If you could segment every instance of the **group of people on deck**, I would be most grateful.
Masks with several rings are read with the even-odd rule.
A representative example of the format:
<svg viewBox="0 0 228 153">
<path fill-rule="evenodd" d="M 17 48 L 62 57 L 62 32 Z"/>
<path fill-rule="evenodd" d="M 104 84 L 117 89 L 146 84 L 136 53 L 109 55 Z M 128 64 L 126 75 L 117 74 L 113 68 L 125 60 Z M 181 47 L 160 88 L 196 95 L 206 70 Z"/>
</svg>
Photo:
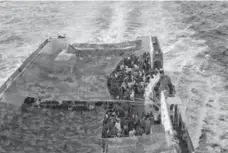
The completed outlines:
<svg viewBox="0 0 228 153">
<path fill-rule="evenodd" d="M 132 112 L 130 107 L 129 105 L 129 109 L 125 110 L 120 108 L 118 104 L 112 104 L 110 108 L 107 111 L 104 118 L 103 123 L 102 134 L 102 138 L 124 137 L 128 137 L 139 136 L 145 134 L 150 134 L 150 130 L 151 124 L 160 124 L 160 116 L 157 116 L 152 113 L 144 114 L 140 115 L 136 112 Z"/>
<path fill-rule="evenodd" d="M 140 56 L 139 57 L 133 54 L 128 57 L 123 59 L 118 65 L 115 70 L 111 73 L 108 79 L 108 87 L 111 95 L 116 99 L 134 100 L 135 98 L 136 97 L 143 98 L 144 92 L 145 92 L 145 88 L 149 82 L 151 77 L 153 77 L 153 73 L 151 70 L 150 54 L 147 52 Z"/>
<path fill-rule="evenodd" d="M 118 65 L 114 72 L 109 76 L 108 81 L 108 86 L 111 94 L 115 99 L 126 100 L 135 100 L 135 98 L 144 98 L 144 93 L 146 87 L 150 81 L 150 79 L 154 78 L 157 74 L 160 74 L 160 78 L 158 82 L 154 88 L 154 94 L 155 94 L 153 98 L 159 101 L 160 91 L 167 90 L 169 94 L 174 94 L 175 90 L 168 75 L 165 75 L 163 69 L 161 68 L 161 64 L 155 62 L 152 70 L 151 68 L 150 53 L 144 53 L 143 55 L 138 57 L 132 54 L 132 55 L 128 57 L 123 59 Z M 160 123 L 160 114 L 156 115 L 152 112 L 145 114 L 139 116 L 139 114 L 134 112 L 129 111 L 129 109 L 123 108 L 121 105 L 122 109 L 117 109 L 115 108 L 107 111 L 105 115 L 103 123 L 102 136 L 103 138 L 122 137 L 136 136 L 144 134 L 150 134 L 150 127 L 151 123 Z M 122 102 L 122 104 L 126 102 Z M 159 106 L 159 102 L 157 103 Z"/>
</svg>

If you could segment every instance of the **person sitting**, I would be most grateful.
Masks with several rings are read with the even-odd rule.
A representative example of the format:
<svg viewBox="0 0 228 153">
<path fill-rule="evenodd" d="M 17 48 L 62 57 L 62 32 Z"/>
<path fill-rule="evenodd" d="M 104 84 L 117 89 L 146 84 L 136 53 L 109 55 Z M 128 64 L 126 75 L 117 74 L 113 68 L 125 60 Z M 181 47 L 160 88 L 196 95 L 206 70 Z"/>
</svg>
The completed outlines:
<svg viewBox="0 0 228 153">
<path fill-rule="evenodd" d="M 126 82 L 122 82 L 121 86 L 123 91 L 126 91 L 127 86 Z"/>
<path fill-rule="evenodd" d="M 129 68 L 133 69 L 134 67 L 134 61 L 131 61 Z"/>
<path fill-rule="evenodd" d="M 139 70 L 139 77 L 142 77 L 143 75 L 143 71 Z"/>
<path fill-rule="evenodd" d="M 131 61 L 130 57 L 127 57 L 126 61 L 127 59 L 127 63 L 126 66 L 130 67 L 131 63 Z"/>
<path fill-rule="evenodd" d="M 102 132 L 102 138 L 107 138 L 108 136 L 108 134 L 109 124 L 107 123 L 103 125 Z"/>
<path fill-rule="evenodd" d="M 122 108 L 120 104 L 116 104 L 115 107 L 115 108 L 117 112 L 117 117 L 121 117 L 119 118 L 123 117 L 124 117 L 125 114 L 123 113 L 125 113 L 124 110 L 123 106 Z M 117 119 L 119 120 L 121 119 Z"/>
<path fill-rule="evenodd" d="M 145 82 L 149 83 L 151 78 L 151 76 L 149 75 L 147 75 L 145 81 Z"/>
<path fill-rule="evenodd" d="M 137 136 L 141 136 L 144 132 L 143 128 L 139 125 L 136 125 L 136 131 L 135 135 Z"/>
<path fill-rule="evenodd" d="M 117 132 L 117 137 L 122 137 L 123 135 L 122 134 L 122 130 L 121 130 Z"/>
<path fill-rule="evenodd" d="M 133 119 L 134 119 L 134 124 L 136 129 L 136 125 L 140 125 L 140 119 L 138 115 L 138 113 L 136 113 Z"/>
<path fill-rule="evenodd" d="M 160 73 L 158 68 L 155 68 L 154 72 L 156 76 L 159 72 Z"/>
<path fill-rule="evenodd" d="M 132 76 L 133 76 L 134 81 L 136 81 L 136 78 L 139 77 L 139 70 L 136 70 L 134 71 Z"/>
<path fill-rule="evenodd" d="M 139 66 L 135 64 L 134 65 L 134 70 L 138 70 L 139 68 Z"/>
<path fill-rule="evenodd" d="M 117 131 L 121 131 L 121 128 L 120 121 L 121 120 L 117 119 L 115 125 L 115 127 L 119 130 Z"/>
<path fill-rule="evenodd" d="M 128 126 L 130 130 L 134 128 L 135 124 L 134 126 L 134 119 L 131 117 L 129 117 L 128 120 Z"/>
<path fill-rule="evenodd" d="M 123 133 L 125 137 L 128 137 L 129 135 L 129 129 L 127 124 L 124 124 L 123 127 Z"/>
<path fill-rule="evenodd" d="M 154 117 L 154 124 L 160 124 L 160 118 L 161 120 L 160 111 L 157 111 L 153 113 Z"/>
<path fill-rule="evenodd" d="M 123 71 L 124 71 L 125 67 L 125 65 L 123 64 L 120 65 L 120 70 Z"/>
<path fill-rule="evenodd" d="M 149 118 L 151 122 L 151 124 L 154 124 L 154 116 L 152 110 L 149 115 Z"/>
<path fill-rule="evenodd" d="M 131 80 L 133 81 L 127 83 L 128 87 L 131 88 L 133 88 L 131 87 L 135 84 L 135 80 Z"/>
<path fill-rule="evenodd" d="M 128 65 L 128 59 L 126 58 L 124 58 L 124 64 L 125 66 Z"/>
<path fill-rule="evenodd" d="M 150 120 L 148 115 L 145 121 L 145 132 L 146 134 L 150 134 L 151 121 Z"/>
<path fill-rule="evenodd" d="M 141 89 L 137 90 L 141 92 L 139 93 L 144 93 L 145 87 L 145 83 L 143 82 L 144 81 L 140 82 L 140 84 L 139 88 Z"/>
<path fill-rule="evenodd" d="M 137 56 L 136 56 L 133 54 L 131 54 L 130 57 L 131 61 L 135 64 L 137 60 Z"/>
<path fill-rule="evenodd" d="M 107 124 L 108 124 L 108 133 L 107 131 L 108 137 L 112 137 L 112 134 L 114 133 L 110 133 L 114 131 L 112 131 L 115 126 L 115 117 L 114 116 L 110 116 L 110 117 Z"/>
<path fill-rule="evenodd" d="M 126 91 L 124 95 L 124 99 L 130 99 L 130 97 L 131 91 L 129 87 L 128 88 L 127 86 Z"/>
<path fill-rule="evenodd" d="M 163 68 L 160 68 L 159 72 L 161 73 L 159 74 L 164 74 L 164 72 Z"/>
<path fill-rule="evenodd" d="M 126 71 L 125 72 L 127 73 L 132 71 L 132 68 L 131 68 L 127 66 L 126 67 Z"/>
<path fill-rule="evenodd" d="M 129 137 L 134 137 L 136 133 L 136 130 L 134 128 L 130 130 L 129 133 Z"/>
<path fill-rule="evenodd" d="M 141 126 L 142 128 L 144 132 L 146 128 L 145 117 L 144 115 L 141 119 L 140 124 L 141 122 Z"/>
<path fill-rule="evenodd" d="M 108 123 L 109 117 L 108 113 L 106 113 L 103 121 L 103 125 Z"/>
<path fill-rule="evenodd" d="M 135 99 L 135 92 L 132 88 L 130 96 L 130 100 L 134 101 Z"/>
<path fill-rule="evenodd" d="M 118 131 L 118 129 L 114 126 L 112 126 L 111 130 L 110 128 L 110 133 L 109 133 L 111 138 L 117 137 Z M 115 124 L 115 123 L 114 122 L 114 124 Z"/>
</svg>

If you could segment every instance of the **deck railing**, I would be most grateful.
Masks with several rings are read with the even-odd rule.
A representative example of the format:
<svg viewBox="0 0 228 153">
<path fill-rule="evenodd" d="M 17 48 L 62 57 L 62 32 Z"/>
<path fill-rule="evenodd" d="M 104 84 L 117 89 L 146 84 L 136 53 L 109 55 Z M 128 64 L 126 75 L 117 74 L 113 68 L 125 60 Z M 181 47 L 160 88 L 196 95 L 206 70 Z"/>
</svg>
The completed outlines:
<svg viewBox="0 0 228 153">
<path fill-rule="evenodd" d="M 31 63 L 42 49 L 48 42 L 48 40 L 47 38 L 44 42 L 39 45 L 38 49 L 37 49 L 22 63 L 17 70 L 15 70 L 13 74 L 4 82 L 0 88 L 0 97 L 1 97 L 4 91 L 7 90 L 7 89 L 12 83 L 15 79 L 24 69 L 28 64 L 29 66 L 29 63 Z"/>
</svg>

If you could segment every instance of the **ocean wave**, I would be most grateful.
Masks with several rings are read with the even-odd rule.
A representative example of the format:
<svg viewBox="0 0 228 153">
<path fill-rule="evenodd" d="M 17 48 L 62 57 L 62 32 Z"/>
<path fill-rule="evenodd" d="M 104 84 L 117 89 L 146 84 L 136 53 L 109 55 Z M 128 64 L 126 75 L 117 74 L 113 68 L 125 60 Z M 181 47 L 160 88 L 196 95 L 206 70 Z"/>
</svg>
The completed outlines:
<svg viewBox="0 0 228 153">
<path fill-rule="evenodd" d="M 227 115 L 227 110 L 221 110 L 223 104 L 220 99 L 222 97 L 226 95 L 227 91 L 224 84 L 228 84 L 221 80 L 228 77 L 228 73 L 224 75 L 228 59 L 224 54 L 223 54 L 227 47 L 228 33 L 226 15 L 228 12 L 225 6 L 227 6 L 227 2 L 182 2 L 181 5 L 183 15 L 183 19 L 182 21 L 190 25 L 189 28 L 190 28 L 197 32 L 191 36 L 195 39 L 203 39 L 207 42 L 204 43 L 209 47 L 207 49 L 199 54 L 201 56 L 196 56 L 195 60 L 194 65 L 197 65 L 199 72 L 204 71 L 205 75 L 198 73 L 197 68 L 191 73 L 198 74 L 193 78 L 197 78 L 201 80 L 205 80 L 206 89 L 209 89 L 203 93 L 205 100 L 200 97 L 200 101 L 193 101 L 188 105 L 189 109 L 194 109 L 191 111 L 189 111 L 189 115 L 194 117 L 192 119 L 193 124 L 190 128 L 194 127 L 198 127 L 198 136 L 193 136 L 197 142 L 199 137 L 199 144 L 197 148 L 197 152 L 223 153 L 228 152 L 228 146 L 224 145 L 228 143 L 228 139 L 220 137 L 223 135 L 227 135 L 225 130 L 228 126 L 226 122 L 227 118 L 223 117 Z M 203 91 L 205 90 L 197 84 L 198 85 L 194 85 L 196 89 Z M 203 104 L 199 108 L 198 104 Z M 183 74 L 185 78 L 188 75 Z M 206 60 L 207 58 L 207 62 L 201 62 Z M 189 97 L 192 97 L 193 92 Z M 181 83 L 186 84 L 185 81 Z"/>
<path fill-rule="evenodd" d="M 7 44 L 14 43 L 23 42 L 24 38 L 23 40 L 23 36 L 15 34 L 8 34 L 6 35 L 7 34 L 3 35 L 0 37 L 0 44 Z"/>
</svg>

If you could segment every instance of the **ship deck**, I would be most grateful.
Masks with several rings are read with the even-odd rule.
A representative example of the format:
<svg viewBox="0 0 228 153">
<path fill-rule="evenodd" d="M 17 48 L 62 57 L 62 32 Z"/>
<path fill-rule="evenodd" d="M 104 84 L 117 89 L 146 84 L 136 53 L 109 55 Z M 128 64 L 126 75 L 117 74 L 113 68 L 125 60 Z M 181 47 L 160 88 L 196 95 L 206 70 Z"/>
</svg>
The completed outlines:
<svg viewBox="0 0 228 153">
<path fill-rule="evenodd" d="M 142 54 L 145 52 L 149 52 L 148 37 L 139 37 L 140 43 L 136 40 L 136 41 L 122 43 L 118 44 L 100 45 L 76 44 L 70 45 L 66 39 L 54 39 L 46 44 L 37 51 L 37 55 L 35 57 L 27 59 L 27 64 L 23 64 L 17 71 L 18 75 L 12 74 L 16 77 L 10 77 L 7 83 L 10 82 L 9 88 L 6 84 L 0 88 L 3 93 L 3 102 L 10 103 L 16 105 L 21 105 L 26 97 L 37 97 L 42 99 L 60 101 L 64 100 L 81 101 L 108 101 L 112 98 L 108 90 L 106 82 L 107 81 L 106 76 L 112 72 L 123 57 L 131 53 L 138 55 Z M 119 138 L 118 141 L 106 139 L 105 141 L 109 144 L 109 153 L 118 151 L 121 153 L 134 152 L 140 153 L 143 152 L 172 152 L 172 146 L 168 146 L 166 135 L 164 131 L 159 131 L 158 127 L 152 127 L 152 135 L 141 137 L 131 140 L 128 138 Z M 88 124 L 85 124 L 92 120 L 87 121 L 84 115 L 83 119 L 84 123 L 81 129 L 88 129 Z M 98 137 L 96 131 L 95 142 L 101 141 L 100 134 Z M 95 149 L 95 152 L 101 152 L 101 147 Z M 102 118 L 96 117 L 97 118 L 102 119 L 104 114 L 103 113 Z"/>
<path fill-rule="evenodd" d="M 132 53 L 140 55 L 149 50 L 147 39 L 142 37 L 138 40 L 134 41 L 116 44 L 103 44 L 99 45 L 93 44 L 76 44 L 70 45 L 66 39 L 53 39 L 41 48 L 40 49 L 34 59 L 27 59 L 27 64 L 19 68 L 18 75 L 10 78 L 9 80 L 12 80 L 11 84 L 8 88 L 4 87 L 1 87 L 1 92 L 3 92 L 3 102 L 12 103 L 12 104 L 21 105 L 26 97 L 37 97 L 46 100 L 53 100 L 60 101 L 64 100 L 81 101 L 104 101 L 113 100 L 108 90 L 106 77 L 112 72 L 123 57 L 128 54 Z"/>
</svg>

